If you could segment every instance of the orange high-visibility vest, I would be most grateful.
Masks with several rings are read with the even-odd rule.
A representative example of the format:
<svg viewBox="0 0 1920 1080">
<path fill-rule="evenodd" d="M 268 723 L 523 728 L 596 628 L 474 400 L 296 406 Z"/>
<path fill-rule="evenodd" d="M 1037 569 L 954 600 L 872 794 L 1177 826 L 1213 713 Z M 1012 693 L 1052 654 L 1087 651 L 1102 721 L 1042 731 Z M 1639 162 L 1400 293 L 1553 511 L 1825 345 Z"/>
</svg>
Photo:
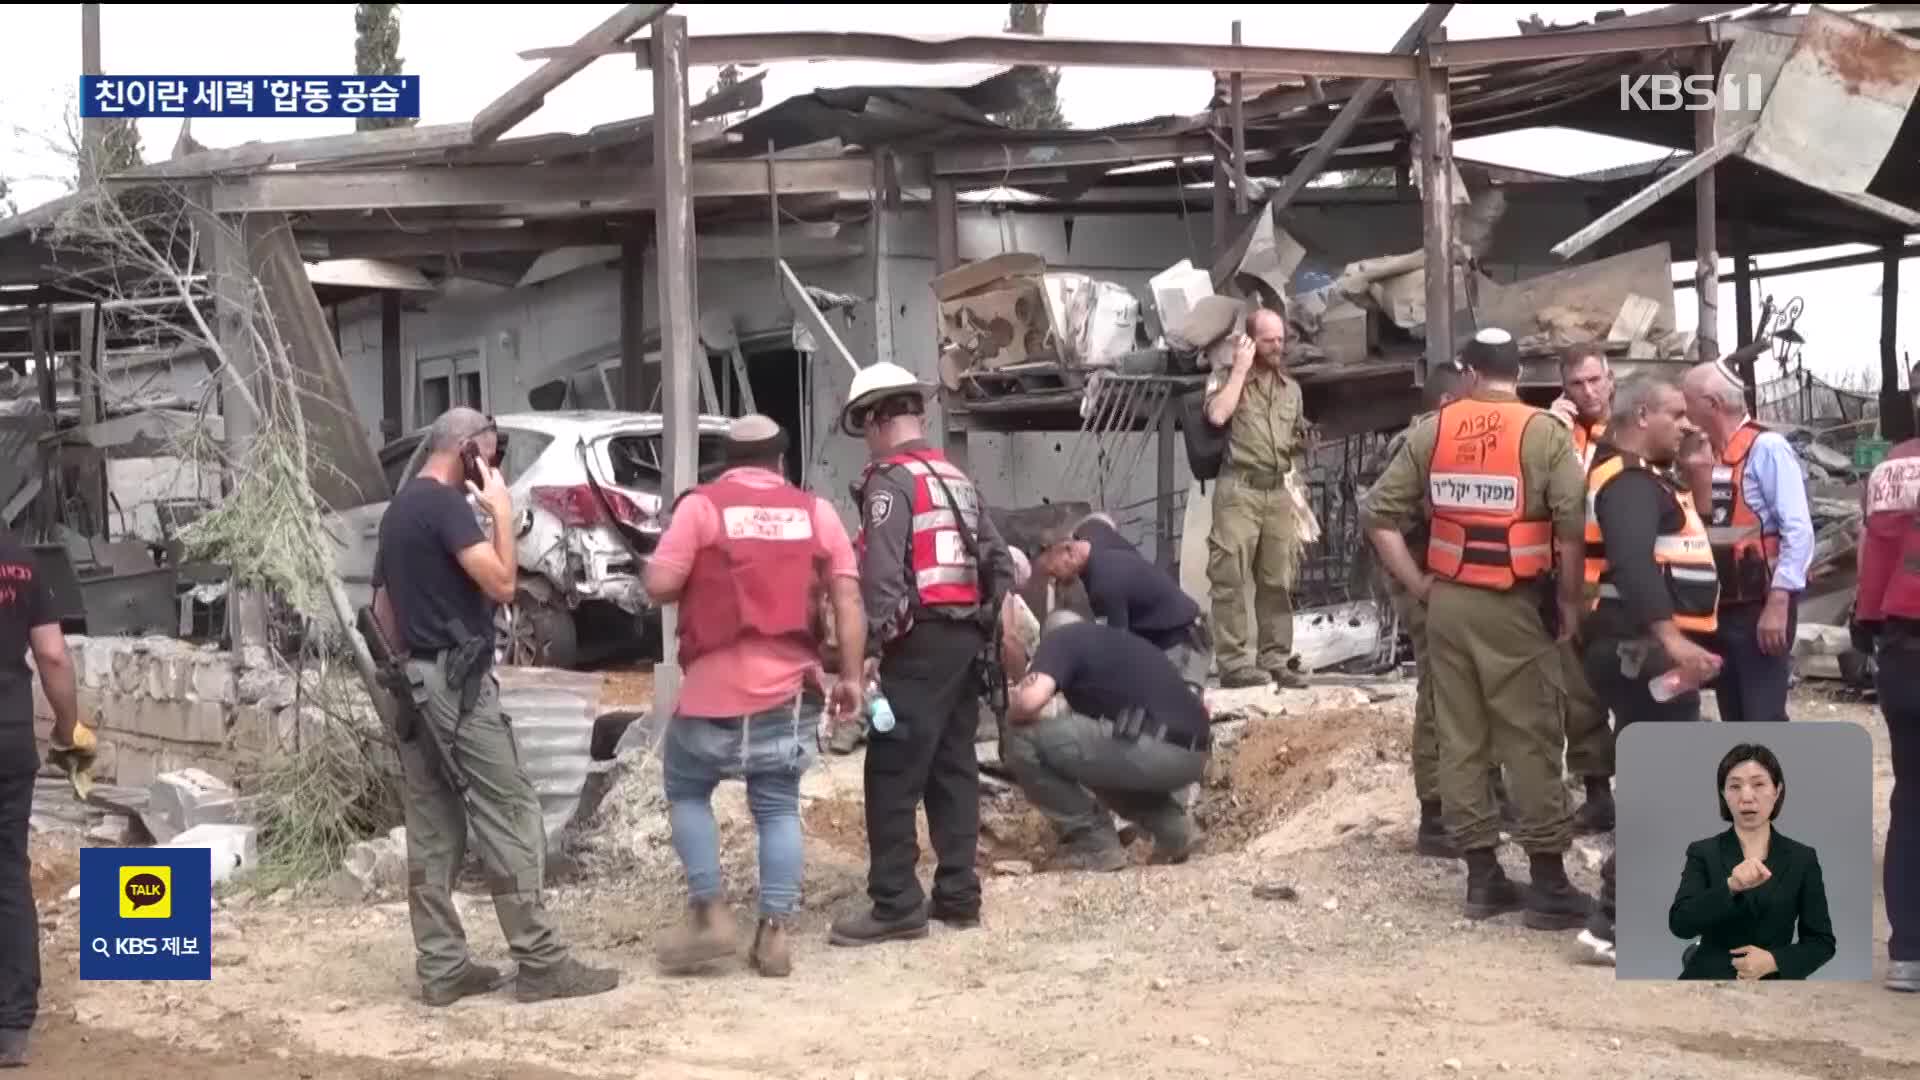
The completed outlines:
<svg viewBox="0 0 1920 1080">
<path fill-rule="evenodd" d="M 1657 536 L 1652 556 L 1663 573 L 1673 604 L 1675 625 L 1686 633 L 1711 634 L 1717 629 L 1719 577 L 1706 527 L 1696 511 L 1691 493 L 1683 491 L 1645 466 L 1643 461 L 1622 451 L 1594 467 L 1588 476 L 1587 519 L 1589 536 L 1601 538 L 1597 544 L 1590 542 L 1585 562 L 1587 592 L 1590 610 L 1607 601 L 1620 602 L 1620 593 L 1612 582 L 1597 516 L 1597 498 L 1607 484 L 1629 469 L 1642 469 L 1654 476 L 1674 497 L 1682 511 L 1683 521 L 1680 531 Z"/>
<path fill-rule="evenodd" d="M 1733 435 L 1712 473 L 1712 505 L 1708 529 L 1720 575 L 1722 602 L 1737 603 L 1764 600 L 1770 591 L 1772 578 L 1780 559 L 1780 535 L 1768 530 L 1745 497 L 1745 464 L 1756 438 L 1768 429 L 1750 420 Z"/>
<path fill-rule="evenodd" d="M 1591 469 L 1599 445 L 1606 429 L 1605 420 L 1596 423 L 1590 427 L 1585 427 L 1576 419 L 1571 426 L 1572 441 L 1581 461 L 1583 471 Z"/>
<path fill-rule="evenodd" d="M 1467 399 L 1445 405 L 1439 412 L 1436 441 L 1429 473 L 1429 537 L 1426 568 L 1438 577 L 1461 584 L 1498 591 L 1509 591 L 1519 582 L 1543 577 L 1551 567 L 1552 522 L 1525 517 L 1526 478 L 1521 463 L 1521 442 L 1527 423 L 1542 412 L 1519 401 L 1495 402 Z"/>
</svg>

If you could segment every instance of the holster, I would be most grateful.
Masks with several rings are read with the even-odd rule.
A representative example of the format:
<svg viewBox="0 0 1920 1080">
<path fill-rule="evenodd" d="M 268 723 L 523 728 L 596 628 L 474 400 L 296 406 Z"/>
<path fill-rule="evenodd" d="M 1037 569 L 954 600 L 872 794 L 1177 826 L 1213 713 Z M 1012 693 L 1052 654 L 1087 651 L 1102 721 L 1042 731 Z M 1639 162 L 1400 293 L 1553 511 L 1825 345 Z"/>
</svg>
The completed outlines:
<svg viewBox="0 0 1920 1080">
<path fill-rule="evenodd" d="M 434 758 L 438 760 L 447 781 L 463 799 L 467 795 L 468 781 L 447 746 L 426 720 L 428 707 L 425 687 L 411 679 L 369 608 L 363 606 L 357 614 L 356 623 L 367 645 L 381 683 L 393 703 L 391 722 L 395 737 L 400 743 L 410 743 L 423 736 L 431 746 Z M 443 656 L 443 664 L 451 659 L 451 652 Z"/>
</svg>

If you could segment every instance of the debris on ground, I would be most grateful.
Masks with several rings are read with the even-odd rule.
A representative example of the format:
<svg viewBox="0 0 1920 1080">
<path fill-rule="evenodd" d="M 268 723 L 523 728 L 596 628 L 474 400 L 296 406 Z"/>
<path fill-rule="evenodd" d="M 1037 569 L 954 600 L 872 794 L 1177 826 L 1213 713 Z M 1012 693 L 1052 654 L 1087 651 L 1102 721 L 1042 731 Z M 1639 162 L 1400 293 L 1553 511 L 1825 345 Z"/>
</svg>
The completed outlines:
<svg viewBox="0 0 1920 1080">
<path fill-rule="evenodd" d="M 146 809 L 142 815 L 142 820 L 150 834 L 160 843 L 166 843 L 182 833 L 201 825 L 236 823 L 239 819 L 238 794 L 225 781 L 196 767 L 161 774 L 153 781 Z"/>
<path fill-rule="evenodd" d="M 1298 891 L 1292 885 L 1271 883 L 1264 883 L 1253 886 L 1252 895 L 1257 899 L 1272 901 L 1297 901 L 1299 897 Z"/>
<path fill-rule="evenodd" d="M 354 844 L 348 851 L 338 872 L 330 883 L 333 893 L 344 901 L 360 901 L 383 896 L 404 895 L 408 879 L 407 845 L 405 827 L 395 827 L 387 836 Z"/>
</svg>

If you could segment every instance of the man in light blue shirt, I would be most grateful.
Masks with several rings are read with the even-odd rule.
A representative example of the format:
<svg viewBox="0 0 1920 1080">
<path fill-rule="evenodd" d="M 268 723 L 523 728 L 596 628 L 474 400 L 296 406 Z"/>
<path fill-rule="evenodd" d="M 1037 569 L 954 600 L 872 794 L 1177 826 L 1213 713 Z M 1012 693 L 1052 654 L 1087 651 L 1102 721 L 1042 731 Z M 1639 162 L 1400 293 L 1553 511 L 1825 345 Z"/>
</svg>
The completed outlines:
<svg viewBox="0 0 1920 1080">
<path fill-rule="evenodd" d="M 1725 663 L 1714 687 L 1722 721 L 1785 721 L 1799 595 L 1805 590 L 1815 539 L 1801 462 L 1783 435 L 1762 428 L 1749 415 L 1741 382 L 1719 363 L 1704 363 L 1688 372 L 1684 388 L 1690 420 L 1708 435 L 1715 455 L 1709 530 L 1722 580 L 1717 648 Z"/>
</svg>

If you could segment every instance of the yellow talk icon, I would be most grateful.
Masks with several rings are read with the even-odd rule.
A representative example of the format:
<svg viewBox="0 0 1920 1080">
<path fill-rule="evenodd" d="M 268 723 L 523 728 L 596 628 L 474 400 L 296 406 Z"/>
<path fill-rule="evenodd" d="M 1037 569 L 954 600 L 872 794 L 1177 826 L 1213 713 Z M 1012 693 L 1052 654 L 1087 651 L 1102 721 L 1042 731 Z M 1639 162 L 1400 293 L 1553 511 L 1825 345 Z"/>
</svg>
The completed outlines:
<svg viewBox="0 0 1920 1080">
<path fill-rule="evenodd" d="M 121 918 L 166 919 L 171 918 L 171 866 L 122 866 L 119 871 L 119 914 Z"/>
</svg>

